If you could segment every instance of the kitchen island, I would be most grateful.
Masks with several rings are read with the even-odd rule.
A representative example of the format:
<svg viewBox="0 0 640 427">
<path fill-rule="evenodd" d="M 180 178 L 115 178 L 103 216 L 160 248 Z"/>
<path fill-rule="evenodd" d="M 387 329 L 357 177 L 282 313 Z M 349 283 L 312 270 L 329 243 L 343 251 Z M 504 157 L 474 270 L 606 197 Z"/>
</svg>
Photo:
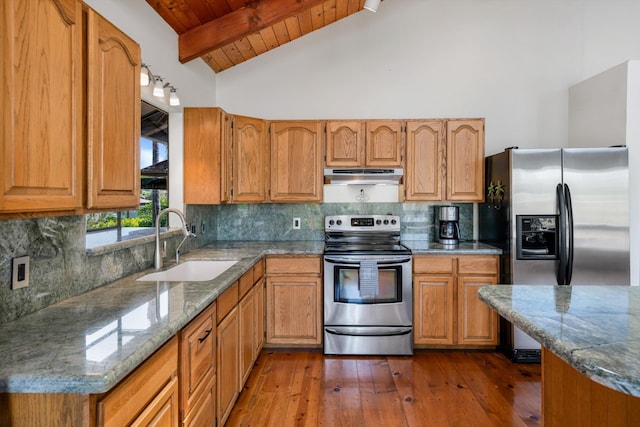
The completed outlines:
<svg viewBox="0 0 640 427">
<path fill-rule="evenodd" d="M 508 320 L 542 344 L 543 421 L 545 426 L 625 426 L 636 425 L 640 419 L 640 287 L 614 286 L 515 286 L 502 285 L 480 288 L 479 298 Z"/>
</svg>

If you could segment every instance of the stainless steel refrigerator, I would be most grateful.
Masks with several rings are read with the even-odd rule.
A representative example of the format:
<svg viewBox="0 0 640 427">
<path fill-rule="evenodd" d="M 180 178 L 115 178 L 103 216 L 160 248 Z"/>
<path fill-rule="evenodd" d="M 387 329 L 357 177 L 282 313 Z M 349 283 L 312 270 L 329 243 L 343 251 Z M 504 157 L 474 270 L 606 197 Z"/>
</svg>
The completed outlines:
<svg viewBox="0 0 640 427">
<path fill-rule="evenodd" d="M 511 148 L 486 158 L 486 200 L 478 208 L 480 240 L 502 248 L 500 283 L 504 284 L 525 285 L 630 285 L 628 174 L 628 152 L 626 147 L 607 148 L 563 149 L 525 149 Z M 540 362 L 540 345 L 519 329 L 501 318 L 501 347 L 512 360 L 518 362 Z"/>
</svg>

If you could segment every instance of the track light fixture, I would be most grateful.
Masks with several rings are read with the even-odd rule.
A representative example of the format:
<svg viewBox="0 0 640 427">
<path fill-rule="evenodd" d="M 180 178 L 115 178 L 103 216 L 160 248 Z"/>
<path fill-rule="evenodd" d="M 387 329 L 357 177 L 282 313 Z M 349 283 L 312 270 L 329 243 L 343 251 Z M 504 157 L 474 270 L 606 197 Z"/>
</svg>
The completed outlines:
<svg viewBox="0 0 640 427">
<path fill-rule="evenodd" d="M 364 9 L 366 9 L 372 12 L 377 12 L 377 10 L 381 2 L 381 0 L 366 0 L 364 5 Z"/>
<path fill-rule="evenodd" d="M 178 96 L 177 95 L 176 89 L 172 86 L 170 86 L 169 104 L 172 106 L 178 106 L 180 105 L 180 101 Z"/>
<path fill-rule="evenodd" d="M 141 86 L 149 86 L 151 79 L 150 75 L 150 71 L 147 65 L 142 63 L 141 67 L 140 76 L 140 82 Z"/>
<path fill-rule="evenodd" d="M 157 97 L 164 97 L 164 90 L 163 83 L 162 85 L 163 79 L 159 76 L 155 76 L 154 83 L 153 95 Z"/>
<path fill-rule="evenodd" d="M 180 106 L 180 100 L 177 94 L 177 89 L 168 82 L 164 83 L 164 79 L 161 76 L 155 75 L 150 71 L 149 65 L 143 63 L 141 66 L 140 75 L 140 80 L 141 86 L 148 86 L 153 83 L 153 95 L 164 100 L 166 93 L 165 89 L 169 87 L 169 106 Z"/>
</svg>

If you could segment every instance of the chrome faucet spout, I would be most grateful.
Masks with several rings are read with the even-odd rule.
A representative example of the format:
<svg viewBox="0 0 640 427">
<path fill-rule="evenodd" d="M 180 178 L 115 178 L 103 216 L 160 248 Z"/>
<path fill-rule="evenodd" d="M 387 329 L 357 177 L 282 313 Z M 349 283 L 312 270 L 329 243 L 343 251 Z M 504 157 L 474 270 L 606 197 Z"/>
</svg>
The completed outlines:
<svg viewBox="0 0 640 427">
<path fill-rule="evenodd" d="M 187 223 L 184 214 L 180 210 L 173 208 L 168 208 L 161 211 L 156 218 L 155 244 L 154 265 L 155 270 L 161 270 L 163 263 L 163 255 L 160 248 L 160 222 L 163 215 L 173 212 L 180 218 L 182 225 L 183 239 L 176 249 L 176 263 L 179 263 L 179 250 L 188 237 L 195 237 L 195 235 L 188 230 Z"/>
</svg>

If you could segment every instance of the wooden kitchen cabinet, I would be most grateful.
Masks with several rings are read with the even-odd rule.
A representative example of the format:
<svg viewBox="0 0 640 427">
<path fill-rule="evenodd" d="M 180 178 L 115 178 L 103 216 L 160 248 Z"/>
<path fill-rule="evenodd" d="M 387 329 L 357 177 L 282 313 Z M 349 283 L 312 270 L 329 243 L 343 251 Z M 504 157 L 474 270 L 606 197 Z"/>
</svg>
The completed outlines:
<svg viewBox="0 0 640 427">
<path fill-rule="evenodd" d="M 179 332 L 180 348 L 180 404 L 183 426 L 208 425 L 215 425 L 216 413 L 216 341 L 217 331 L 216 304 L 214 303 L 202 312 Z"/>
<path fill-rule="evenodd" d="M 407 135 L 406 139 L 407 163 L 405 177 L 406 201 L 454 201 L 475 202 L 484 200 L 484 119 L 450 119 L 448 120 L 412 120 L 407 122 Z"/>
<path fill-rule="evenodd" d="M 87 15 L 87 154 L 88 161 L 87 184 L 87 208 L 96 209 L 137 208 L 140 202 L 140 80 L 141 53 L 139 45 L 109 22 L 92 10 L 88 8 Z"/>
<path fill-rule="evenodd" d="M 26 2 L 19 0 L 6 0 L 0 8 L 1 48 L 0 80 L 3 86 L 0 95 L 3 123 L 1 137 L 0 212 L 61 211 L 79 209 L 83 203 L 84 134 L 83 125 L 84 110 L 83 49 L 84 30 L 81 0 L 50 0 L 38 2 Z"/>
<path fill-rule="evenodd" d="M 37 2 L 23 2 L 12 0 L 4 3 L 0 10 L 2 26 L 2 47 L 1 79 L 5 84 L 0 96 L 4 113 L 1 146 L 2 172 L 0 176 L 0 212 L 43 216 L 82 212 L 83 208 L 122 208 L 139 206 L 139 125 L 140 94 L 139 87 L 140 49 L 136 43 L 79 0 L 49 0 Z"/>
<path fill-rule="evenodd" d="M 146 425 L 173 426 L 178 425 L 178 338 L 174 337 L 132 373 L 113 389 L 98 399 L 97 404 L 97 427 L 119 427 L 125 425 L 148 426 Z"/>
<path fill-rule="evenodd" d="M 440 120 L 420 120 L 418 121 L 407 121 L 406 126 L 406 154 L 407 158 L 405 183 L 406 195 L 406 200 L 417 201 L 443 201 L 443 169 L 444 161 L 443 142 L 444 122 Z"/>
<path fill-rule="evenodd" d="M 234 115 L 232 121 L 232 158 L 231 181 L 231 201 L 236 203 L 263 202 L 267 200 L 267 186 L 269 174 L 269 157 L 266 121 L 260 119 Z"/>
<path fill-rule="evenodd" d="M 446 120 L 446 199 L 450 201 L 480 202 L 484 200 L 484 119 L 470 119 L 466 120 Z"/>
<path fill-rule="evenodd" d="M 184 108 L 184 204 L 219 204 L 230 200 L 231 182 L 222 178 L 230 175 L 231 163 L 231 132 L 230 123 L 231 117 L 219 108 Z"/>
<path fill-rule="evenodd" d="M 457 344 L 474 345 L 479 344 L 498 345 L 498 315 L 478 298 L 477 293 L 480 287 L 488 285 L 496 285 L 498 281 L 499 269 L 499 261 L 498 256 L 458 256 L 457 295 L 458 317 Z"/>
<path fill-rule="evenodd" d="M 364 162 L 364 122 L 356 120 L 348 121 L 331 120 L 326 122 L 325 163 L 327 167 L 341 168 L 352 167 L 361 167 Z"/>
<path fill-rule="evenodd" d="M 261 349 L 264 342 L 264 283 L 262 261 L 260 261 L 242 277 L 251 280 L 251 286 L 239 303 L 240 331 L 240 379 L 239 377 L 240 389 L 244 385 L 247 380 Z"/>
<path fill-rule="evenodd" d="M 269 156 L 266 121 L 244 116 L 233 116 L 218 108 L 184 108 L 184 201 L 189 204 L 206 204 L 264 202 L 267 198 L 269 170 Z"/>
<path fill-rule="evenodd" d="M 322 342 L 322 305 L 321 258 L 317 256 L 269 256 L 266 261 L 266 284 L 267 298 L 266 307 L 267 317 L 266 324 L 267 328 L 266 345 L 278 346 L 283 345 L 298 345 L 319 346 Z"/>
<path fill-rule="evenodd" d="M 339 121 L 335 120 L 326 122 L 326 143 L 325 148 L 326 156 L 325 163 L 327 167 L 402 167 L 403 162 L 402 141 L 402 122 L 391 120 L 349 121 Z"/>
<path fill-rule="evenodd" d="M 239 357 L 240 346 L 239 339 L 239 324 L 238 307 L 234 306 L 231 310 L 217 326 L 217 386 L 218 390 L 217 395 L 217 413 L 218 425 L 224 425 L 238 397 L 240 388 L 239 383 L 240 372 Z"/>
<path fill-rule="evenodd" d="M 365 166 L 376 167 L 402 167 L 403 163 L 402 130 L 402 122 L 397 120 L 370 120 L 365 123 L 366 130 L 365 153 Z"/>
<path fill-rule="evenodd" d="M 271 123 L 270 139 L 271 151 L 271 181 L 270 200 L 276 202 L 321 202 L 323 185 L 322 154 L 322 121 L 276 121 Z"/>
<path fill-rule="evenodd" d="M 498 256 L 488 255 L 460 255 L 456 256 L 440 255 L 414 255 L 414 345 L 449 346 L 455 345 L 464 346 L 494 346 L 498 344 L 498 315 L 478 299 L 477 292 L 480 286 L 497 284 L 498 270 Z"/>
</svg>

